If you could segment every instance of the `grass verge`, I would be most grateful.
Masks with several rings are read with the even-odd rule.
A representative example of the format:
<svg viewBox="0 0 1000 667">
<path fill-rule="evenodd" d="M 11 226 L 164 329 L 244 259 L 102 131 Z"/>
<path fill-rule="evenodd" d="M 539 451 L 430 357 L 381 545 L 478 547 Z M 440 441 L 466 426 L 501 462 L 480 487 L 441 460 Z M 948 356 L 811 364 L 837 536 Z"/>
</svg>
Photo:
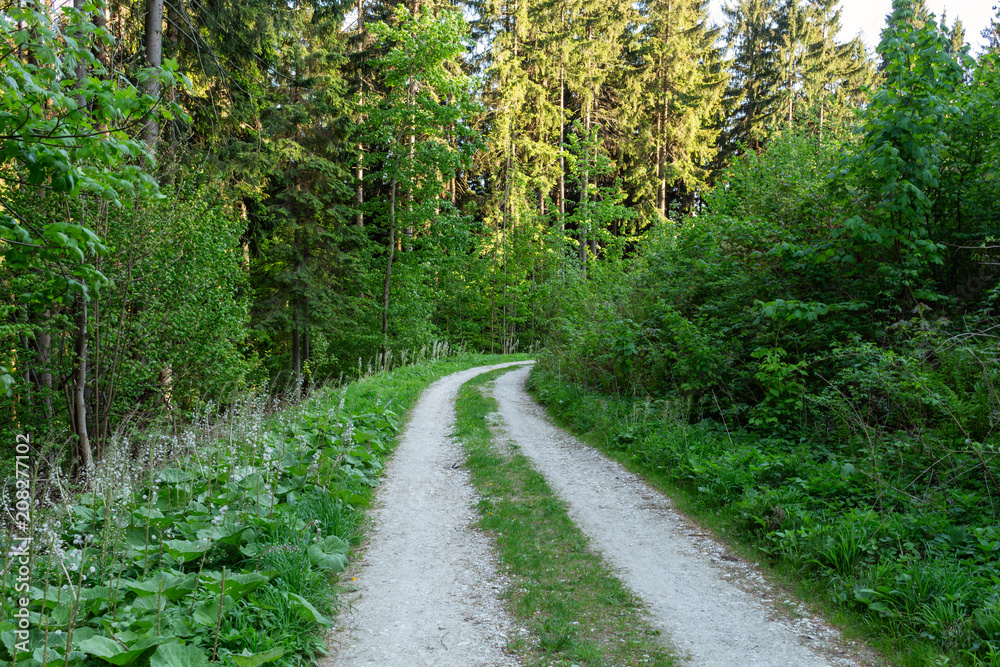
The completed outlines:
<svg viewBox="0 0 1000 667">
<path fill-rule="evenodd" d="M 502 563 L 506 566 L 511 583 L 507 593 L 509 608 L 528 633 L 514 638 L 510 647 L 530 665 L 652 665 L 665 667 L 677 664 L 648 622 L 641 601 L 613 574 L 598 555 L 589 549 L 587 538 L 569 517 L 564 505 L 515 446 L 496 442 L 488 420 L 496 408 L 496 401 L 482 390 L 507 368 L 478 376 L 464 385 L 458 395 L 456 433 L 469 455 L 466 463 L 479 496 L 480 527 L 496 538 Z"/>
</svg>

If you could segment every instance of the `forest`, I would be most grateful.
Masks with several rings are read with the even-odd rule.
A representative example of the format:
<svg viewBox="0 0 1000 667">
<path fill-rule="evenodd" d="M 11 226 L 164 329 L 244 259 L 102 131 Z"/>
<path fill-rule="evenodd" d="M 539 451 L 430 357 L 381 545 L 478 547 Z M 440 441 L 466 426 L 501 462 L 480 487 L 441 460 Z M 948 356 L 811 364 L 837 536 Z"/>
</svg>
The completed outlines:
<svg viewBox="0 0 1000 667">
<path fill-rule="evenodd" d="M 1000 664 L 1000 522 L 997 518 L 1000 427 L 1000 14 L 981 36 L 931 12 L 924 0 L 895 0 L 876 52 L 842 35 L 838 0 L 728 0 L 721 27 L 710 20 L 708 0 L 503 0 L 380 2 L 177 0 L 10 0 L 0 12 L 0 354 L 0 477 L 14 475 L 15 433 L 29 433 L 70 481 L 82 479 L 132 431 L 154 425 L 175 435 L 211 410 L 234 411 L 251 391 L 284 398 L 455 350 L 488 353 L 531 352 L 539 359 L 532 390 L 560 416 L 643 469 L 668 478 L 774 560 L 825 583 L 824 594 L 892 635 L 975 664 Z"/>
</svg>

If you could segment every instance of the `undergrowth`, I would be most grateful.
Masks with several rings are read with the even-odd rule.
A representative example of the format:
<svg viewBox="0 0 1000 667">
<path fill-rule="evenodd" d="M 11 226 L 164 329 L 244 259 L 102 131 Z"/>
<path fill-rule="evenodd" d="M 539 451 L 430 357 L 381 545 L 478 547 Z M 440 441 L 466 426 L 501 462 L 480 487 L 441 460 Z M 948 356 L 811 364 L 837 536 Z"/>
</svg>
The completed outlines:
<svg viewBox="0 0 1000 667">
<path fill-rule="evenodd" d="M 896 432 L 892 438 L 873 437 L 863 445 L 770 437 L 714 421 L 691 423 L 674 412 L 672 401 L 612 396 L 585 389 L 546 370 L 534 369 L 528 384 L 533 394 L 562 421 L 647 476 L 668 481 L 689 495 L 695 510 L 723 521 L 731 534 L 801 580 L 818 582 L 827 600 L 855 615 L 868 635 L 887 637 L 903 664 L 1000 665 L 1000 525 L 996 520 L 991 471 L 996 464 L 994 451 L 972 446 L 946 447 Z"/>
<path fill-rule="evenodd" d="M 326 649 L 320 632 L 338 609 L 336 575 L 345 568 L 352 544 L 359 542 L 362 516 L 404 414 L 430 382 L 448 373 L 498 359 L 484 356 L 465 357 L 408 367 L 362 379 L 343 388 L 320 391 L 310 399 L 269 417 L 266 396 L 250 396 L 219 411 L 211 408 L 177 435 L 134 432 L 117 440 L 82 489 L 77 489 L 38 452 L 33 452 L 31 525 L 17 526 L 13 504 L 9 505 L 0 536 L 0 665 L 86 667 L 111 664 L 159 667 L 196 667 L 213 663 L 245 667 L 312 664 Z M 22 577 L 20 551 L 25 551 L 27 577 Z"/>
<path fill-rule="evenodd" d="M 479 496 L 480 526 L 495 538 L 501 559 L 511 579 L 507 594 L 511 611 L 529 631 L 529 636 L 514 636 L 510 647 L 531 665 L 671 665 L 675 663 L 644 616 L 642 603 L 605 565 L 599 555 L 590 549 L 587 538 L 568 515 L 565 507 L 514 444 L 495 441 L 489 424 L 496 411 L 496 401 L 483 392 L 492 380 L 511 369 L 502 369 L 475 377 L 461 388 L 457 403 L 456 437 L 464 443 L 468 457 L 466 463 Z"/>
</svg>

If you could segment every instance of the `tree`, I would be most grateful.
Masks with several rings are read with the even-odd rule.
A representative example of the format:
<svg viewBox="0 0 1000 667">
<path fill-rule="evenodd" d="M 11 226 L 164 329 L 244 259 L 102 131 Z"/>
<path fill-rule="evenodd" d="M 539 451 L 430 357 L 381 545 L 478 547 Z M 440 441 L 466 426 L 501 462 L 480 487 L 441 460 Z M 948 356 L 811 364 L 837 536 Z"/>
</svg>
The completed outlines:
<svg viewBox="0 0 1000 667">
<path fill-rule="evenodd" d="M 369 144 L 381 145 L 386 151 L 377 168 L 368 177 L 388 183 L 390 191 L 386 269 L 382 289 L 382 363 L 387 363 L 391 279 L 400 216 L 411 228 L 418 221 L 430 221 L 436 209 L 444 204 L 438 198 L 443 188 L 442 178 L 451 178 L 455 171 L 469 162 L 476 135 L 468 123 L 476 108 L 471 96 L 471 82 L 466 75 L 449 66 L 464 50 L 465 24 L 459 13 L 443 10 L 435 17 L 429 12 L 411 13 L 405 6 L 396 8 L 394 24 L 381 22 L 372 27 L 375 34 L 392 45 L 388 53 L 376 61 L 382 75 L 385 98 L 366 105 L 365 134 Z M 406 190 L 410 204 L 402 217 L 398 204 L 400 186 Z M 449 133 L 468 140 L 457 145 L 449 141 Z"/>
<path fill-rule="evenodd" d="M 730 83 L 724 101 L 728 116 L 720 136 L 720 153 L 724 160 L 743 148 L 754 150 L 761 148 L 781 111 L 779 104 L 779 88 L 781 81 L 779 62 L 780 35 L 776 23 L 776 0 L 740 0 L 736 6 L 726 5 L 723 10 L 728 22 L 725 38 L 732 54 Z"/>
<path fill-rule="evenodd" d="M 864 113 L 863 135 L 857 153 L 846 157 L 839 172 L 847 178 L 840 186 L 859 187 L 866 193 L 867 209 L 845 221 L 832 235 L 849 264 L 871 259 L 888 290 L 903 290 L 916 302 L 912 280 L 930 265 L 941 263 L 943 246 L 929 232 L 932 202 L 929 196 L 940 184 L 942 159 L 946 153 L 948 118 L 961 112 L 954 102 L 956 93 L 964 84 L 966 53 L 951 54 L 949 37 L 932 19 L 920 16 L 921 5 L 910 0 L 894 0 L 891 18 L 877 49 L 886 65 L 884 86 L 873 96 Z"/>
<path fill-rule="evenodd" d="M 706 188 L 710 177 L 709 169 L 716 153 L 717 128 L 713 127 L 721 108 L 721 99 L 726 83 L 721 51 L 716 43 L 720 30 L 708 25 L 708 3 L 701 0 L 653 0 L 642 5 L 639 38 L 632 47 L 633 70 L 626 76 L 626 92 L 623 96 L 622 124 L 635 139 L 625 141 L 627 148 L 623 151 L 630 163 L 624 170 L 635 202 L 648 202 L 666 218 L 673 204 L 690 211 L 696 191 Z"/>
<path fill-rule="evenodd" d="M 155 193 L 155 183 L 133 162 L 146 154 L 144 145 L 133 137 L 137 129 L 153 116 L 157 101 L 108 69 L 97 55 L 111 35 L 94 17 L 99 9 L 96 2 L 63 8 L 61 21 L 53 21 L 45 6 L 29 1 L 0 14 L 0 32 L 18 48 L 5 50 L 1 62 L 5 74 L 0 91 L 0 176 L 14 188 L 29 188 L 59 196 L 95 195 L 119 204 L 119 191 Z M 45 312 L 75 304 L 77 324 L 74 400 L 68 406 L 79 443 L 79 462 L 85 470 L 91 467 L 93 459 L 86 428 L 86 408 L 82 399 L 87 379 L 87 302 L 107 281 L 92 261 L 109 250 L 81 218 L 36 223 L 10 205 L 10 198 L 0 199 L 0 251 L 7 269 L 36 276 L 20 300 L 32 312 Z M 168 83 L 175 81 L 175 65 L 167 61 L 168 71 L 143 69 L 140 78 Z M 0 369 L 0 382 L 12 376 Z M 165 116 L 172 112 L 167 106 L 159 108 Z"/>
<path fill-rule="evenodd" d="M 808 121 L 818 126 L 820 139 L 827 124 L 844 122 L 853 110 L 861 106 L 867 99 L 867 88 L 874 87 L 875 77 L 874 66 L 859 38 L 854 38 L 845 43 L 836 41 L 841 28 L 839 0 L 809 0 L 805 14 L 809 27 L 801 94 L 809 115 Z"/>
</svg>

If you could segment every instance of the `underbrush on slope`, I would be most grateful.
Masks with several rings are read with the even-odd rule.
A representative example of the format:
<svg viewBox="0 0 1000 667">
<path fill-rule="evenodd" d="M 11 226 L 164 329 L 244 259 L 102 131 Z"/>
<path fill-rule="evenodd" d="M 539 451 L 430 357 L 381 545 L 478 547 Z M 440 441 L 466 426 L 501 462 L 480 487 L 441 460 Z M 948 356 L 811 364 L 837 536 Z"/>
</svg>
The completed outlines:
<svg viewBox="0 0 1000 667">
<path fill-rule="evenodd" d="M 827 599 L 857 615 L 870 632 L 895 639 L 905 664 L 938 664 L 945 656 L 955 664 L 1000 666 L 1000 525 L 996 520 L 996 448 L 971 441 L 953 442 L 914 432 L 862 429 L 839 440 L 775 437 L 709 420 L 694 424 L 678 416 L 677 400 L 609 396 L 588 390 L 544 369 L 534 370 L 529 388 L 552 412 L 577 431 L 591 434 L 597 443 L 651 477 L 665 479 L 689 495 L 698 511 L 719 517 L 737 537 L 805 581 L 819 582 Z"/>
<path fill-rule="evenodd" d="M 325 649 L 321 635 L 337 608 L 335 575 L 346 566 L 351 545 L 358 541 L 361 515 L 396 436 L 401 417 L 428 384 L 442 375 L 492 359 L 469 356 L 455 360 L 407 367 L 365 379 L 338 390 L 322 391 L 309 400 L 268 418 L 263 397 L 249 397 L 220 415 L 209 412 L 177 437 L 137 433 L 121 439 L 100 464 L 85 492 L 73 492 L 59 475 L 36 460 L 30 486 L 36 502 L 28 525 L 18 525 L 15 511 L 0 536 L 0 664 L 85 666 L 108 665 L 195 666 L 211 663 L 250 667 L 269 663 L 291 665 L 312 663 Z"/>
</svg>

